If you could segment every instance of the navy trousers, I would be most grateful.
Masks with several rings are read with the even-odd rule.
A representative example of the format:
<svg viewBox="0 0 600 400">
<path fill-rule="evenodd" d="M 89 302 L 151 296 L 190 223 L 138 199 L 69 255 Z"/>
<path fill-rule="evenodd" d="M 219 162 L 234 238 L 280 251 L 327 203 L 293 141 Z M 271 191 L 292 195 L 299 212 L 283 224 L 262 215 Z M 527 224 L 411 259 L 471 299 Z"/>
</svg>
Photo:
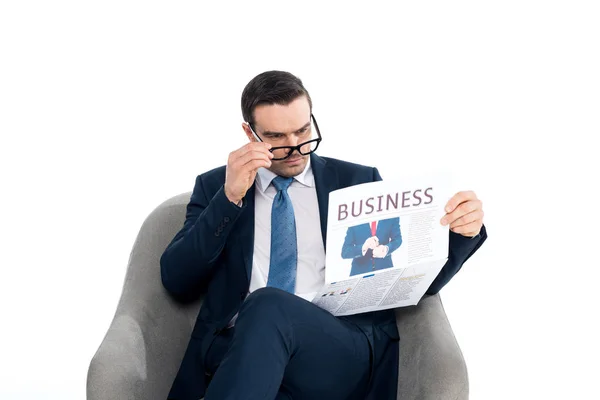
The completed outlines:
<svg viewBox="0 0 600 400">
<path fill-rule="evenodd" d="M 206 359 L 207 373 L 212 376 L 205 395 L 205 400 L 304 399 L 326 399 L 331 400 L 364 399 L 367 389 L 371 367 L 370 348 L 367 338 L 357 326 L 342 317 L 338 318 L 303 299 L 278 289 L 262 288 L 249 295 L 242 306 L 234 327 L 226 330 L 216 338 L 208 352 Z"/>
</svg>

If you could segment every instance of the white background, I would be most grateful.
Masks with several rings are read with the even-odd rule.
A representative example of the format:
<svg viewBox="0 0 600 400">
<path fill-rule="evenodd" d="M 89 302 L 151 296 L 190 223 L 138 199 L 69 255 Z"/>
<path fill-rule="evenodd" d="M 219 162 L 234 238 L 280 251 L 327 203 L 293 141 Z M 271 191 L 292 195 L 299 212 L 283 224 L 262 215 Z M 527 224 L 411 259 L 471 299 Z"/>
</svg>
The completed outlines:
<svg viewBox="0 0 600 400">
<path fill-rule="evenodd" d="M 434 165 L 447 168 L 483 199 L 490 239 L 441 293 L 446 309 L 470 370 L 471 400 L 591 398 L 597 393 L 599 334 L 596 290 L 598 279 L 598 144 L 600 100 L 600 15 L 594 1 L 476 1 L 379 3 L 375 2 L 251 2 L 206 6 L 204 2 L 108 1 L 23 1 L 3 1 L 0 6 L 0 188 L 1 264 L 0 399 L 84 399 L 87 368 L 109 325 L 119 298 L 129 253 L 142 221 L 162 200 L 192 189 L 196 175 L 225 162 L 228 153 L 246 142 L 241 129 L 240 95 L 245 84 L 258 73 L 272 69 L 288 70 L 301 77 L 314 99 L 314 111 L 325 139 L 318 153 L 378 167 L 385 180 L 397 171 Z"/>
</svg>

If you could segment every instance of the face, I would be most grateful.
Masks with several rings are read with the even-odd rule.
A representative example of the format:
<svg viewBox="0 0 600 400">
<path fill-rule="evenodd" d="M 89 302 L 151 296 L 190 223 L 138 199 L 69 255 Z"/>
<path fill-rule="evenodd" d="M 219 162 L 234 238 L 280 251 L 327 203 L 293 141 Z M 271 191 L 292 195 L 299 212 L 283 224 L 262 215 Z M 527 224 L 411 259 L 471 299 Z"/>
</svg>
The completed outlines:
<svg viewBox="0 0 600 400">
<path fill-rule="evenodd" d="M 262 105 L 255 108 L 253 126 L 256 133 L 264 142 L 270 143 L 273 147 L 286 146 L 295 146 L 314 138 L 311 126 L 311 110 L 306 96 L 301 96 L 287 105 Z M 305 169 L 309 155 L 302 155 L 296 151 L 290 157 L 283 160 L 273 160 L 269 170 L 280 176 L 291 177 L 298 175 Z M 242 124 L 246 134 L 251 141 L 257 141 L 247 124 Z"/>
</svg>

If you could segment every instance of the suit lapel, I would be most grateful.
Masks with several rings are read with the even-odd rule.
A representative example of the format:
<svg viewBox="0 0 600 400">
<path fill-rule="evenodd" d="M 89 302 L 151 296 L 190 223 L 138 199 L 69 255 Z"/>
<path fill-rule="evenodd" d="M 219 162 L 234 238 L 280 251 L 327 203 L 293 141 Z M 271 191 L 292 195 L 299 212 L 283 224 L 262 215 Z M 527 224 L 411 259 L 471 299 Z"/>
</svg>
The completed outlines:
<svg viewBox="0 0 600 400">
<path fill-rule="evenodd" d="M 239 218 L 238 223 L 240 227 L 240 242 L 242 250 L 242 255 L 248 283 L 250 282 L 253 258 L 254 244 L 254 239 L 255 209 L 254 205 L 255 201 L 255 182 L 247 192 L 243 200 L 247 202 L 245 208 Z"/>
<path fill-rule="evenodd" d="M 315 183 L 319 207 L 320 220 L 323 243 L 326 249 L 326 241 L 329 193 L 339 188 L 339 182 L 337 172 L 334 168 L 329 165 L 325 159 L 318 156 L 314 153 L 310 154 L 311 160 L 311 165 L 315 179 Z"/>
</svg>

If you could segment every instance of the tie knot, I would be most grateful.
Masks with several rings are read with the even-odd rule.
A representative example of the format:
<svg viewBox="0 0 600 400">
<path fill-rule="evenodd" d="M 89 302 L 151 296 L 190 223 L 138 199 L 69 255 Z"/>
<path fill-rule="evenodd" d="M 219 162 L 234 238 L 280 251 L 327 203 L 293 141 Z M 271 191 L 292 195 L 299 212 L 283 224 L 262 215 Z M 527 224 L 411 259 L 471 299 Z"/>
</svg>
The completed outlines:
<svg viewBox="0 0 600 400">
<path fill-rule="evenodd" d="M 291 184 L 293 180 L 293 178 L 287 178 L 279 176 L 278 176 L 273 179 L 272 183 L 278 192 L 283 190 L 285 191 Z"/>
</svg>

